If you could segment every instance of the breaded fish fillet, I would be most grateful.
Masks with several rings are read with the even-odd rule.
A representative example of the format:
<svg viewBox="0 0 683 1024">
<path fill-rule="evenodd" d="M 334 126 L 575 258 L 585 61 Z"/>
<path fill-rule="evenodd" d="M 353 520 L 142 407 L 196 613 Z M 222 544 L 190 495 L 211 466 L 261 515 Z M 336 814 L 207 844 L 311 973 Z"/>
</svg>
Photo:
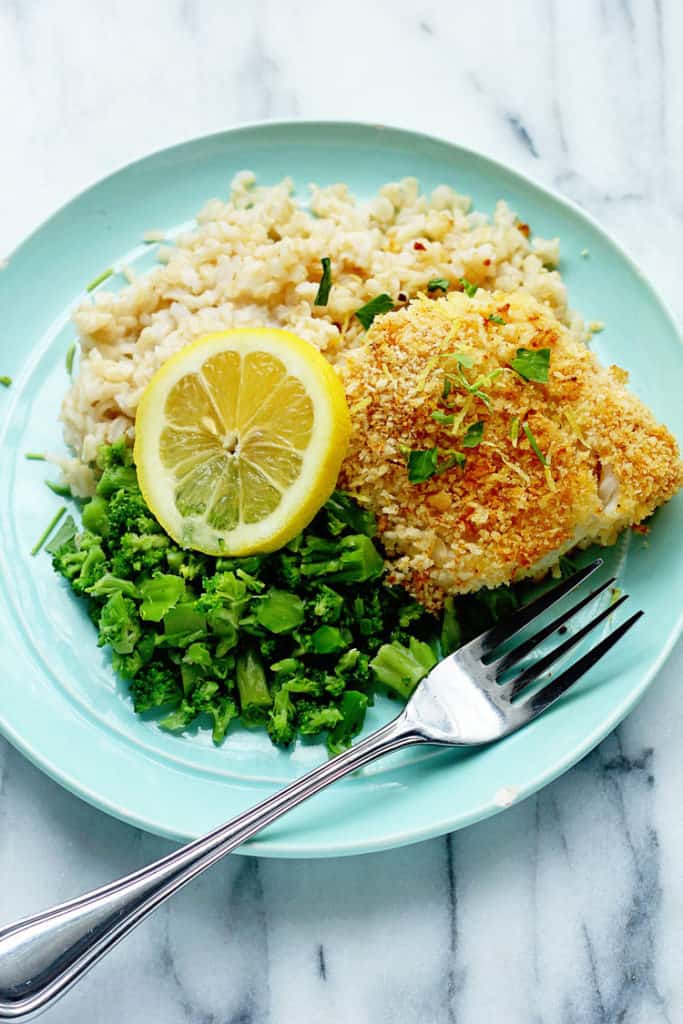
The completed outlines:
<svg viewBox="0 0 683 1024">
<path fill-rule="evenodd" d="M 405 309 L 376 319 L 364 347 L 349 354 L 342 371 L 353 422 L 351 446 L 342 469 L 341 485 L 375 512 L 391 564 L 390 579 L 403 584 L 428 607 L 438 609 L 447 593 L 473 591 L 544 573 L 575 545 L 613 544 L 621 530 L 642 520 L 673 496 L 683 481 L 677 442 L 635 395 L 626 390 L 627 373 L 615 366 L 606 369 L 548 310 L 523 291 L 510 293 L 478 291 L 473 298 L 458 292 L 436 301 L 421 297 Z"/>
</svg>

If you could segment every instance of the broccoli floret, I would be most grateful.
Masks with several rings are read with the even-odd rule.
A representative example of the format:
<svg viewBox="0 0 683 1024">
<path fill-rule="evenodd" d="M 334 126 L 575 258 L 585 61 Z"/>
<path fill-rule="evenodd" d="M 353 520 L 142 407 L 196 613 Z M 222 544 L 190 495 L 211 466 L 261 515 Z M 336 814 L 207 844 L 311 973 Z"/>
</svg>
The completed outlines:
<svg viewBox="0 0 683 1024">
<path fill-rule="evenodd" d="M 396 641 L 381 646 L 377 654 L 370 663 L 378 681 L 387 687 L 397 692 L 403 699 L 407 699 L 420 681 L 436 663 L 436 657 L 428 644 L 411 637 L 408 648 Z"/>
<path fill-rule="evenodd" d="M 361 731 L 364 722 L 368 704 L 367 695 L 353 690 L 349 690 L 344 693 L 340 705 L 341 719 L 328 734 L 327 743 L 328 750 L 331 756 L 338 754 L 349 747 L 353 738 Z"/>
<path fill-rule="evenodd" d="M 225 736 L 229 725 L 232 720 L 238 717 L 239 712 L 235 701 L 228 697 L 223 696 L 219 698 L 212 700 L 210 704 L 202 709 L 211 716 L 213 724 L 212 731 L 212 739 L 215 744 L 220 744 L 223 740 Z"/>
<path fill-rule="evenodd" d="M 137 534 L 144 536 L 149 534 L 162 536 L 159 525 L 151 515 L 137 486 L 129 489 L 120 489 L 113 492 L 107 503 L 106 510 L 110 542 L 113 546 L 113 538 L 118 538 L 130 534 Z M 170 542 L 167 537 L 162 538 L 167 542 L 163 545 L 165 554 Z"/>
<path fill-rule="evenodd" d="M 77 535 L 60 547 L 53 557 L 53 566 L 55 570 L 69 580 L 73 589 L 80 594 L 86 593 L 107 570 L 106 556 L 101 545 L 101 538 L 90 532 L 86 531 Z"/>
<path fill-rule="evenodd" d="M 137 475 L 134 466 L 113 465 L 106 468 L 103 472 L 96 486 L 96 494 L 105 498 L 109 498 L 116 492 L 123 489 L 129 491 L 138 488 L 138 484 Z"/>
<path fill-rule="evenodd" d="M 343 720 L 342 712 L 335 704 L 321 707 L 310 707 L 298 713 L 298 721 L 299 731 L 304 735 L 313 735 L 325 730 L 330 730 Z"/>
<path fill-rule="evenodd" d="M 296 732 L 295 727 L 296 708 L 290 697 L 287 687 L 283 686 L 275 692 L 273 699 L 273 707 L 268 716 L 267 729 L 269 736 L 274 743 L 281 745 L 288 745 L 294 740 Z"/>
<path fill-rule="evenodd" d="M 315 588 L 315 597 L 308 605 L 309 612 L 316 618 L 327 624 L 333 624 L 338 621 L 342 612 L 344 605 L 344 600 L 341 594 L 324 584 L 322 584 Z"/>
<path fill-rule="evenodd" d="M 109 644 L 117 654 L 131 654 L 141 636 L 142 631 L 135 602 L 118 591 L 111 596 L 103 606 L 99 618 L 99 631 L 98 646 Z"/>
<path fill-rule="evenodd" d="M 133 463 L 133 453 L 132 449 L 123 436 L 110 445 L 103 445 L 99 447 L 96 460 L 96 464 L 103 472 L 114 466 L 131 466 Z"/>
<path fill-rule="evenodd" d="M 329 533 L 335 537 L 346 532 L 365 535 L 370 538 L 375 537 L 377 530 L 375 516 L 368 510 L 362 509 L 355 500 L 342 491 L 335 491 L 323 507 L 320 518 L 324 518 Z"/>
<path fill-rule="evenodd" d="M 124 533 L 120 538 L 111 560 L 111 570 L 114 575 L 125 578 L 143 571 L 152 571 L 160 566 L 164 560 L 169 541 L 166 536 L 159 534 L 144 534 L 140 536 L 133 533 Z"/>
<path fill-rule="evenodd" d="M 119 592 L 125 596 L 133 598 L 139 596 L 138 587 L 131 581 L 117 577 L 109 573 L 105 573 L 96 580 L 94 584 L 87 588 L 87 593 L 94 598 L 108 598 L 113 594 Z"/>
<path fill-rule="evenodd" d="M 154 654 L 155 644 L 154 634 L 148 633 L 142 636 L 131 653 L 127 654 L 121 654 L 112 650 L 112 663 L 114 670 L 124 678 L 130 680 L 134 678 L 143 666 L 149 662 Z"/>
<path fill-rule="evenodd" d="M 301 561 L 299 555 L 288 551 L 279 552 L 277 559 L 277 565 L 276 574 L 279 580 L 287 587 L 292 590 L 296 590 L 299 586 L 302 578 L 301 565 Z"/>
<path fill-rule="evenodd" d="M 135 711 L 141 713 L 170 704 L 179 704 L 183 696 L 180 680 L 172 665 L 168 665 L 156 659 L 149 664 L 141 668 L 131 682 L 130 688 L 133 698 Z"/>
<path fill-rule="evenodd" d="M 159 721 L 159 726 L 167 731 L 178 732 L 183 731 L 192 723 L 199 713 L 199 709 L 191 702 L 184 697 L 178 706 L 168 715 Z"/>
</svg>

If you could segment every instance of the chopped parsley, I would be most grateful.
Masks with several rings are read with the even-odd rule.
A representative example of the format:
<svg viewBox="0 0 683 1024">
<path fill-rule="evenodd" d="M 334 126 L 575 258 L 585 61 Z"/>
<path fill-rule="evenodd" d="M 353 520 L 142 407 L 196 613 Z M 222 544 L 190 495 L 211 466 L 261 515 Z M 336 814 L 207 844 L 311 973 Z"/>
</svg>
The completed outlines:
<svg viewBox="0 0 683 1024">
<path fill-rule="evenodd" d="M 0 378 L 0 385 L 1 385 L 7 388 L 11 387 L 12 382 L 12 378 L 6 375 L 2 375 Z"/>
<path fill-rule="evenodd" d="M 462 447 L 469 448 L 477 447 L 482 441 L 484 430 L 484 421 L 479 421 L 467 427 L 468 428 L 460 443 Z"/>
<path fill-rule="evenodd" d="M 431 413 L 431 418 L 436 422 L 441 425 L 447 426 L 453 424 L 455 418 L 453 414 L 446 414 L 437 410 Z"/>
<path fill-rule="evenodd" d="M 492 314 L 487 317 L 487 321 L 500 325 L 506 325 L 507 322 L 503 318 L 503 317 L 498 314 Z"/>
<path fill-rule="evenodd" d="M 314 302 L 314 306 L 326 306 L 328 301 L 330 290 L 332 285 L 331 262 L 330 257 L 322 257 L 321 262 L 323 270 L 322 276 Z"/>
<path fill-rule="evenodd" d="M 436 446 L 427 450 L 409 449 L 404 449 L 404 453 L 408 470 L 408 478 L 410 483 L 422 483 L 434 476 L 439 475 L 456 465 L 463 465 L 466 457 L 460 452 L 443 453 L 445 457 L 440 461 L 440 450 Z"/>
<path fill-rule="evenodd" d="M 531 430 L 525 422 L 522 427 L 532 449 L 544 467 L 548 467 L 548 461 L 541 451 L 539 446 Z"/>
<path fill-rule="evenodd" d="M 474 297 L 477 291 L 479 286 L 468 281 L 465 277 L 460 277 L 459 282 L 462 287 L 464 292 L 470 297 Z"/>
<path fill-rule="evenodd" d="M 534 350 L 519 348 L 516 357 L 510 363 L 511 368 L 527 381 L 542 383 L 548 383 L 548 378 L 551 350 L 547 348 Z"/>
<path fill-rule="evenodd" d="M 94 290 L 114 273 L 113 268 L 108 268 L 90 282 L 86 287 L 86 291 L 90 292 Z"/>
<path fill-rule="evenodd" d="M 445 400 L 449 397 L 452 386 L 451 379 L 447 376 L 445 376 L 442 389 L 442 400 Z"/>
<path fill-rule="evenodd" d="M 510 422 L 509 434 L 513 447 L 517 447 L 518 438 L 519 434 L 520 424 L 519 418 L 515 417 Z"/>
<path fill-rule="evenodd" d="M 438 290 L 445 292 L 447 292 L 449 287 L 449 281 L 444 278 L 434 278 L 428 282 L 427 288 L 431 291 Z"/>
<path fill-rule="evenodd" d="M 389 295 L 385 293 L 381 293 L 359 309 L 354 314 L 366 330 L 370 327 L 376 316 L 394 310 L 395 306 L 393 301 Z"/>
<path fill-rule="evenodd" d="M 72 372 L 76 347 L 74 342 L 72 343 L 67 350 L 65 358 L 65 365 L 67 374 L 70 376 Z"/>
</svg>

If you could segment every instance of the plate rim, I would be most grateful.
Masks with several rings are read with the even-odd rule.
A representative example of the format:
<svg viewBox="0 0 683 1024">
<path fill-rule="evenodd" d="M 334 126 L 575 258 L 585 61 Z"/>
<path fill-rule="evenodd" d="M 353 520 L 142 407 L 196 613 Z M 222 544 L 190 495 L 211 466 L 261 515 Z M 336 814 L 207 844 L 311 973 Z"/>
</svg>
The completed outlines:
<svg viewBox="0 0 683 1024">
<path fill-rule="evenodd" d="M 550 186 L 487 153 L 445 138 L 406 127 L 369 120 L 325 119 L 276 119 L 240 122 L 222 130 L 188 137 L 120 164 L 108 173 L 92 181 L 54 209 L 14 246 L 6 258 L 10 261 L 41 232 L 85 195 L 126 171 L 149 160 L 200 144 L 245 132 L 277 130 L 358 130 L 378 133 L 387 132 L 400 140 L 434 144 L 482 161 L 526 186 L 530 186 L 586 223 L 616 251 L 660 309 L 679 345 L 683 348 L 683 336 L 676 317 L 667 301 L 638 264 L 627 248 L 588 211 Z M 284 858 L 311 858 L 356 855 L 400 847 L 452 832 L 507 809 L 490 799 L 464 813 L 432 819 L 428 825 L 383 835 L 381 841 L 363 840 L 300 842 L 295 837 L 285 840 L 254 839 L 233 852 L 244 855 Z M 585 756 L 621 722 L 640 700 L 662 669 L 683 631 L 683 608 L 657 655 L 628 694 L 596 728 L 549 768 L 526 780 L 513 804 L 518 804 L 558 778 Z M 100 796 L 84 782 L 64 771 L 34 748 L 28 738 L 19 735 L 5 719 L 0 708 L 0 733 L 34 765 L 64 788 L 93 806 L 139 829 L 177 841 L 186 837 Z"/>
</svg>

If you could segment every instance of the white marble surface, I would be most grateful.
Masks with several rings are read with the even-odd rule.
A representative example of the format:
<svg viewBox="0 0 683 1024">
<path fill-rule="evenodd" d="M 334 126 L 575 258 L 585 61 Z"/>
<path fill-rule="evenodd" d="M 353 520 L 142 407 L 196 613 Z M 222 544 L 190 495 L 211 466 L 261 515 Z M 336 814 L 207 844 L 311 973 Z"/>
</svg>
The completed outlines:
<svg viewBox="0 0 683 1024">
<path fill-rule="evenodd" d="M 0 256 L 59 204 L 102 174 L 153 149 L 244 120 L 281 117 L 330 117 L 384 121 L 439 133 L 509 162 L 584 204 L 629 247 L 683 317 L 677 244 L 683 224 L 683 7 L 678 0 L 483 0 L 473 2 L 277 0 L 114 0 L 106 5 L 92 0 L 0 0 Z M 683 1021 L 680 943 L 683 920 L 683 754 L 681 746 L 683 648 L 679 647 L 638 709 L 596 752 L 536 798 L 460 834 L 399 851 L 343 861 L 285 862 L 232 858 L 199 881 L 135 933 L 44 1019 L 57 1023 L 314 1024 L 489 1024 L 656 1024 Z M 0 740 L 0 923 L 139 866 L 168 849 L 168 844 L 109 819 L 58 788 Z"/>
</svg>

